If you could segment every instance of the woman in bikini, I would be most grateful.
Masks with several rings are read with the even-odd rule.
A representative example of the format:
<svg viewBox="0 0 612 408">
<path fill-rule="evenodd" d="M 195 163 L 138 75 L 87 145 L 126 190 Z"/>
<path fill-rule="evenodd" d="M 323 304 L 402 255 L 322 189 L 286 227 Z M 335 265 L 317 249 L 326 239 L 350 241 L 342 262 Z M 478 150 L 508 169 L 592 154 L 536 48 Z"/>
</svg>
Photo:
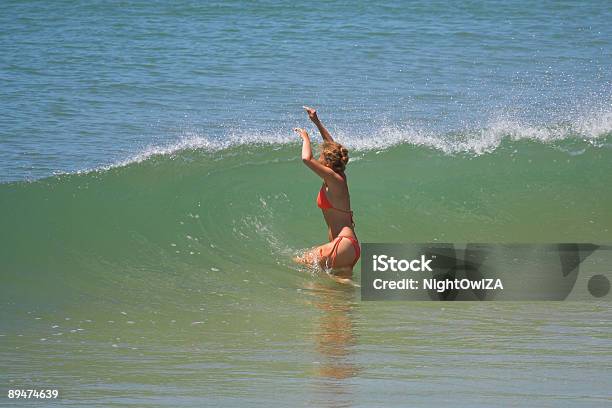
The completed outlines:
<svg viewBox="0 0 612 408">
<path fill-rule="evenodd" d="M 295 258 L 297 262 L 309 265 L 318 265 L 326 270 L 332 269 L 336 277 L 342 279 L 351 278 L 353 268 L 360 257 L 360 248 L 354 229 L 353 215 L 350 205 L 350 199 L 346 175 L 344 171 L 349 159 L 347 149 L 335 141 L 320 121 L 315 110 L 305 106 L 304 108 L 312 122 L 316 125 L 323 139 L 319 160 L 313 158 L 311 144 L 308 133 L 304 129 L 298 128 L 294 129 L 303 140 L 302 151 L 302 162 L 322 178 L 323 183 L 317 197 L 317 206 L 321 209 L 328 228 L 328 237 L 330 242 L 317 247 L 307 252 L 303 256 Z"/>
</svg>

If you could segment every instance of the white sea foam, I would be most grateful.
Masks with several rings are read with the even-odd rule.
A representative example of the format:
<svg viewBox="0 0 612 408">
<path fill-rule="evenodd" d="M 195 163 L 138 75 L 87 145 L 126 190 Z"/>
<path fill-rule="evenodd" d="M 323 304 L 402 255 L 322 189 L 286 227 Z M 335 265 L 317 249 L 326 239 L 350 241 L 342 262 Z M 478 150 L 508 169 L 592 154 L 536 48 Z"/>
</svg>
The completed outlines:
<svg viewBox="0 0 612 408">
<path fill-rule="evenodd" d="M 567 139 L 576 139 L 594 143 L 598 138 L 612 133 L 612 112 L 604 112 L 597 115 L 586 116 L 570 122 L 546 126 L 542 125 L 534 125 L 510 118 L 501 115 L 489 121 L 484 127 L 477 129 L 468 129 L 443 135 L 410 126 L 386 126 L 380 128 L 369 137 L 345 138 L 347 147 L 359 150 L 385 149 L 400 144 L 406 144 L 436 149 L 447 154 L 468 153 L 479 155 L 492 152 L 500 146 L 503 140 L 510 140 L 514 141 L 529 140 L 547 144 Z M 345 136 L 342 132 L 338 134 L 339 140 Z"/>
<path fill-rule="evenodd" d="M 335 138 L 348 148 L 361 152 L 386 149 L 403 144 L 432 148 L 447 154 L 465 153 L 479 155 L 495 151 L 504 140 L 518 141 L 527 140 L 548 144 L 568 139 L 580 140 L 595 145 L 598 139 L 612 133 L 612 111 L 599 111 L 570 120 L 552 125 L 531 124 L 503 115 L 492 118 L 485 125 L 477 129 L 467 128 L 459 131 L 442 134 L 409 124 L 383 125 L 374 129 L 362 130 L 334 129 Z M 148 146 L 132 156 L 109 165 L 80 171 L 85 172 L 106 170 L 144 161 L 154 156 L 170 156 L 186 150 L 201 150 L 213 152 L 246 145 L 277 146 L 299 143 L 299 139 L 287 126 L 287 130 L 255 131 L 244 131 L 237 130 L 230 132 L 222 138 L 214 138 L 200 132 L 192 130 L 184 131 L 178 140 L 167 144 Z"/>
</svg>

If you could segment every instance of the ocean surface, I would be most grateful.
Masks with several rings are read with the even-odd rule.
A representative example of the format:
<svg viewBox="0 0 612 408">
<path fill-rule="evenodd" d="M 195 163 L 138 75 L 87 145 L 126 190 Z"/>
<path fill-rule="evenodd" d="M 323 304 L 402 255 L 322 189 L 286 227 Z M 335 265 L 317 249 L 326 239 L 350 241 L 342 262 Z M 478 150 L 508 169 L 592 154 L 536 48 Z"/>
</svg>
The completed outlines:
<svg viewBox="0 0 612 408">
<path fill-rule="evenodd" d="M 333 283 L 324 273 L 293 266 L 290 257 L 326 240 L 326 229 L 314 199 L 321 182 L 301 164 L 295 126 L 305 127 L 319 140 L 301 105 L 314 105 L 334 136 L 350 149 L 351 161 L 347 169 L 357 233 L 362 242 L 612 242 L 612 7 L 609 1 L 557 2 L 504 1 L 476 2 L 343 2 L 231 1 L 224 2 L 1 1 L 0 10 L 0 406 L 319 406 L 600 407 L 612 404 L 612 329 L 610 296 L 590 301 L 485 303 L 361 302 L 358 288 Z M 59 389 L 59 401 L 9 401 L 7 389 Z"/>
</svg>

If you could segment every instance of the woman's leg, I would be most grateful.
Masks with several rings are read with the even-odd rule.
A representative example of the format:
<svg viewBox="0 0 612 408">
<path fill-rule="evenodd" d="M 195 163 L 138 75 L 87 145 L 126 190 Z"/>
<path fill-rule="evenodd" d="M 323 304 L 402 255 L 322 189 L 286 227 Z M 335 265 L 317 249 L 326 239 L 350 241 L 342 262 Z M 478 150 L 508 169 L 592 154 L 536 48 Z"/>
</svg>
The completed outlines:
<svg viewBox="0 0 612 408">
<path fill-rule="evenodd" d="M 317 265 L 324 269 L 332 268 L 344 271 L 343 276 L 347 271 L 350 276 L 355 258 L 357 254 L 352 242 L 348 239 L 339 236 L 331 242 L 314 248 L 306 252 L 301 256 L 295 257 L 294 261 L 301 264 L 312 266 Z"/>
<path fill-rule="evenodd" d="M 331 267 L 332 262 L 330 258 L 336 240 L 333 241 L 316 247 L 315 247 L 305 252 L 303 255 L 292 258 L 297 263 L 309 266 L 318 266 L 323 269 L 324 268 Z"/>
<path fill-rule="evenodd" d="M 337 282 L 343 284 L 347 284 L 358 287 L 351 279 L 353 267 L 349 265 L 348 260 L 352 263 L 354 259 L 354 248 L 351 242 L 347 239 L 342 239 L 342 237 L 338 237 L 333 241 L 311 249 L 305 252 L 302 256 L 294 257 L 295 262 L 308 266 L 318 266 L 322 269 L 328 269 L 334 263 L 335 267 L 332 273 L 327 274 Z M 340 266 L 346 264 L 350 266 L 342 266 Z"/>
</svg>

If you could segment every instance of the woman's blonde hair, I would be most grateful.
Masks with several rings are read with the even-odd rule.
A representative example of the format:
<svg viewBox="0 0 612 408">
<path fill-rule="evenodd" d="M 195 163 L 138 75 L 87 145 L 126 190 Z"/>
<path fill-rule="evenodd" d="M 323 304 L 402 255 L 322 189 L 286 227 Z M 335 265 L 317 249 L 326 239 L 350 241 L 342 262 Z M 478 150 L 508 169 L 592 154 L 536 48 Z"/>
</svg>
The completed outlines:
<svg viewBox="0 0 612 408">
<path fill-rule="evenodd" d="M 346 148 L 339 143 L 331 141 L 324 141 L 321 145 L 321 153 L 326 165 L 334 170 L 335 172 L 339 173 L 343 173 L 349 160 L 348 151 Z"/>
</svg>

